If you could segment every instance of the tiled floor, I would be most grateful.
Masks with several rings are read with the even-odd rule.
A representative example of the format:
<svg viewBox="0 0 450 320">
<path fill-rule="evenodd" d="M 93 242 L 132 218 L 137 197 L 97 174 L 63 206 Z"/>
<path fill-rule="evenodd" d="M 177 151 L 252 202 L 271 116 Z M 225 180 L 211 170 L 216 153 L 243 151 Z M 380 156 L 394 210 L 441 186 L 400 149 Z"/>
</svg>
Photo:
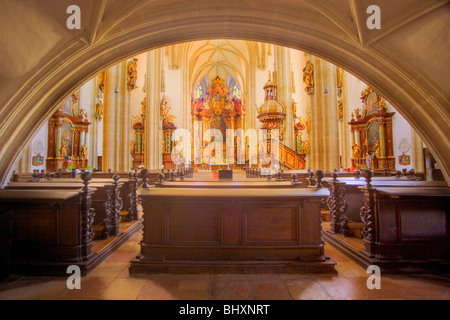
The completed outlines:
<svg viewBox="0 0 450 320">
<path fill-rule="evenodd" d="M 134 300 L 138 299 L 161 300 L 267 300 L 318 299 L 322 300 L 339 299 L 450 299 L 448 278 L 435 275 L 381 275 L 381 289 L 369 290 L 366 285 L 368 275 L 365 270 L 339 251 L 328 245 L 325 246 L 325 251 L 336 263 L 337 274 L 304 274 L 300 275 L 262 274 L 242 275 L 238 274 L 212 275 L 172 275 L 164 274 L 128 276 L 129 261 L 139 252 L 140 231 L 87 276 L 81 278 L 81 290 L 69 290 L 66 285 L 67 278 L 55 277 L 26 277 L 12 276 L 6 281 L 0 283 L 0 299 L 95 299 Z"/>
</svg>

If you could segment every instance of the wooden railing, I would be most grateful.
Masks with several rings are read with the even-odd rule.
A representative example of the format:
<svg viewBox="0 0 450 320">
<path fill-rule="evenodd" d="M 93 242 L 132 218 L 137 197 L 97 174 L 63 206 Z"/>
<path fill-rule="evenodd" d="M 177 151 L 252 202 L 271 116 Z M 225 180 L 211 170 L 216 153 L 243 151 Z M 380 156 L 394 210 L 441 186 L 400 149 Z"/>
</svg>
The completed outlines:
<svg viewBox="0 0 450 320">
<path fill-rule="evenodd" d="M 281 143 L 279 143 L 279 158 L 278 160 L 280 164 L 290 170 L 298 170 L 305 169 L 306 167 L 306 161 L 304 157 L 306 155 L 302 154 L 299 154 L 290 148 Z"/>
</svg>

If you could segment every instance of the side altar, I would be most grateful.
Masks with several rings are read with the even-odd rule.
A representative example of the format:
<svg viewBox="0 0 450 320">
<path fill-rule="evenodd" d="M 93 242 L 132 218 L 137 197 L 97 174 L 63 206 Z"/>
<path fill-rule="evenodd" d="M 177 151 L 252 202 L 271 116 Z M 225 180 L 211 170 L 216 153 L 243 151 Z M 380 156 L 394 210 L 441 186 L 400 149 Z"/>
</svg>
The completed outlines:
<svg viewBox="0 0 450 320">
<path fill-rule="evenodd" d="M 70 98 L 65 101 L 49 120 L 48 135 L 48 146 L 46 164 L 47 171 L 55 171 L 59 169 L 66 170 L 70 164 L 76 168 L 87 168 L 88 162 L 87 135 L 90 124 L 87 113 L 84 109 L 79 109 L 78 104 L 78 92 L 75 92 Z"/>
</svg>

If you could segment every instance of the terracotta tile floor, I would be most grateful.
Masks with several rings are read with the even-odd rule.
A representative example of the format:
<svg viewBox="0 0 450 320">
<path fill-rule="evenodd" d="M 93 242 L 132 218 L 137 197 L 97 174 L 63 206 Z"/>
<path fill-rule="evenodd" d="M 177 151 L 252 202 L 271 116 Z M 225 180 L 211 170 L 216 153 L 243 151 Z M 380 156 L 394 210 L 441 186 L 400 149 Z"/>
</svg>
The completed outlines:
<svg viewBox="0 0 450 320">
<path fill-rule="evenodd" d="M 31 299 L 36 300 L 70 299 L 159 300 L 300 300 L 370 299 L 449 299 L 450 279 L 436 275 L 382 275 L 380 290 L 369 290 L 366 285 L 368 275 L 365 270 L 342 253 L 329 245 L 325 245 L 325 251 L 336 263 L 337 274 L 260 274 L 242 275 L 238 274 L 182 275 L 155 274 L 134 276 L 130 277 L 128 272 L 129 262 L 139 251 L 140 231 L 88 275 L 81 278 L 81 290 L 69 290 L 66 286 L 66 277 L 36 277 L 12 276 L 0 283 L 0 299 L 19 300 Z"/>
</svg>

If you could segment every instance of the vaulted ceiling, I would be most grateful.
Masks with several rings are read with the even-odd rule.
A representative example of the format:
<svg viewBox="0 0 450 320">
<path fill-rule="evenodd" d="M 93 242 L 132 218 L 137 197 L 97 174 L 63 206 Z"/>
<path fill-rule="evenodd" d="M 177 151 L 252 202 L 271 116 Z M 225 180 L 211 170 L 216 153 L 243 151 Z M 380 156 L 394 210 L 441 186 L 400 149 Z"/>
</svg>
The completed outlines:
<svg viewBox="0 0 450 320">
<path fill-rule="evenodd" d="M 292 47 L 320 56 L 351 72 L 385 96 L 407 119 L 434 153 L 448 179 L 450 170 L 450 143 L 448 137 L 450 130 L 450 118 L 449 103 L 450 85 L 448 80 L 450 43 L 448 35 L 449 25 L 449 4 L 447 0 L 269 0 L 233 0 L 221 1 L 199 0 L 184 1 L 176 0 L 41 0 L 37 1 L 29 0 L 13 1 L 0 1 L 0 182 L 4 183 L 21 148 L 43 122 L 48 118 L 65 95 L 102 69 L 137 53 L 166 45 L 189 41 L 215 39 L 238 39 L 268 42 Z M 69 5 L 78 5 L 81 9 L 81 30 L 70 30 L 65 26 L 69 14 L 65 11 Z M 367 8 L 374 3 L 381 8 L 381 29 L 370 30 L 366 24 L 368 17 Z"/>
</svg>

